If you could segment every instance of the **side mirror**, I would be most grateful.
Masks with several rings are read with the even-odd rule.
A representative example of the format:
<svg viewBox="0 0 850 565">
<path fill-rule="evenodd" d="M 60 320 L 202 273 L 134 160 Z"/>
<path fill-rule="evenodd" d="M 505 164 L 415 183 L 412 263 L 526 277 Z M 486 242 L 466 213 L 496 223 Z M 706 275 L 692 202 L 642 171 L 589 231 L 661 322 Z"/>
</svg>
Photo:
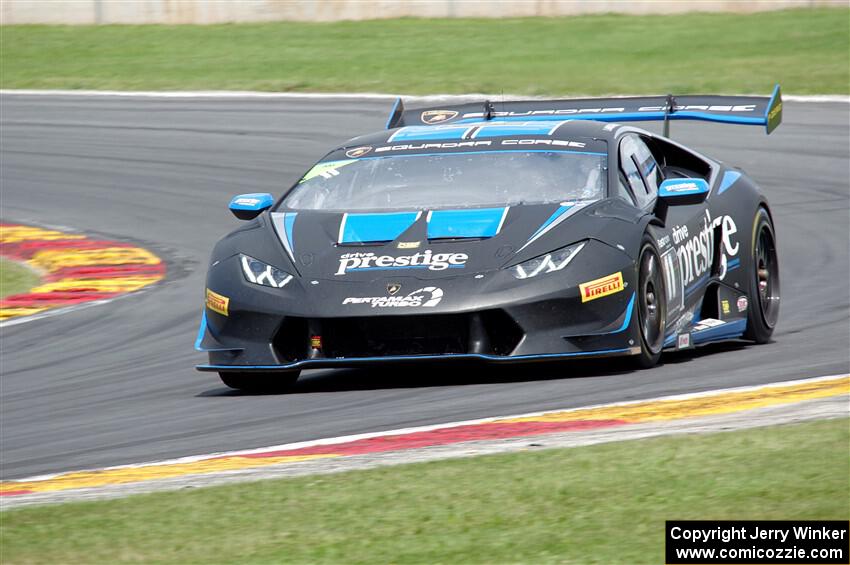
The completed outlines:
<svg viewBox="0 0 850 565">
<path fill-rule="evenodd" d="M 708 183 L 704 179 L 698 178 L 679 178 L 664 180 L 659 187 L 655 208 L 655 214 L 662 222 L 666 223 L 668 210 L 669 206 L 698 204 L 704 202 L 710 190 Z"/>
<path fill-rule="evenodd" d="M 253 193 L 249 194 L 243 194 L 233 197 L 229 204 L 229 208 L 236 217 L 241 220 L 248 220 L 256 218 L 263 211 L 270 208 L 274 203 L 274 197 L 268 193 Z"/>
<path fill-rule="evenodd" d="M 708 183 L 704 179 L 698 178 L 679 178 L 675 179 L 669 179 L 662 182 L 658 191 L 658 198 L 664 201 L 669 205 L 683 205 L 698 204 L 704 202 L 710 190 Z"/>
</svg>

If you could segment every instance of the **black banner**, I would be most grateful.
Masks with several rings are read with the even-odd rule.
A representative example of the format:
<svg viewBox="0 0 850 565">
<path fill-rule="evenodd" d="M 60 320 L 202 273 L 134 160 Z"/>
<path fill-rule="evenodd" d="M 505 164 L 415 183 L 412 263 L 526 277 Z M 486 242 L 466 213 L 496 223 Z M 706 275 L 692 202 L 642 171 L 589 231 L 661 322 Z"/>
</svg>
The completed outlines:
<svg viewBox="0 0 850 565">
<path fill-rule="evenodd" d="M 810 564 L 825 565 L 850 563 L 850 535 L 847 521 L 667 521 L 665 535 L 665 560 L 668 565 L 737 564 Z"/>
</svg>

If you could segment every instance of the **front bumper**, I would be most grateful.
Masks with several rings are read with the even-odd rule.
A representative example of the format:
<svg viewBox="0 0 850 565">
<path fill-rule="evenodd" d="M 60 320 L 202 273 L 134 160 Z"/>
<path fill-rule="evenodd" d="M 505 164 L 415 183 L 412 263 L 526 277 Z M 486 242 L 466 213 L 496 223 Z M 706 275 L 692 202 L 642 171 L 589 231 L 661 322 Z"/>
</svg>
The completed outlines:
<svg viewBox="0 0 850 565">
<path fill-rule="evenodd" d="M 630 355 L 640 352 L 635 309 L 636 277 L 633 260 L 619 250 L 593 240 L 579 257 L 585 259 L 560 272 L 547 274 L 535 279 L 517 281 L 506 270 L 426 280 L 410 277 L 384 276 L 368 282 L 302 281 L 279 290 L 261 287 L 244 282 L 231 258 L 224 261 L 208 274 L 208 288 L 230 300 L 226 315 L 209 309 L 205 311 L 195 348 L 209 354 L 209 363 L 196 367 L 203 371 L 280 371 L 327 367 L 346 367 L 405 362 L 472 361 L 503 363 Z M 386 296 L 389 283 L 399 284 L 405 289 L 440 287 L 443 296 L 439 304 L 429 308 L 383 308 L 368 304 L 344 304 L 345 297 Z M 618 292 L 583 303 L 578 285 L 618 272 L 622 274 L 623 288 Z"/>
</svg>

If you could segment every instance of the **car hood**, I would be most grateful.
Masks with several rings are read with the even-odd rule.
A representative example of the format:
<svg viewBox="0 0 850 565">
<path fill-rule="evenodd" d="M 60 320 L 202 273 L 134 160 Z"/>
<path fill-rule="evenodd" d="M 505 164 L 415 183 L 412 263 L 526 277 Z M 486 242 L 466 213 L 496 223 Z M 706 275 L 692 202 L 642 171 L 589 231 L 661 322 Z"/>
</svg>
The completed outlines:
<svg viewBox="0 0 850 565">
<path fill-rule="evenodd" d="M 271 213 L 273 229 L 299 274 L 304 278 L 341 281 L 371 281 L 391 275 L 410 276 L 424 280 L 461 276 L 500 269 L 581 240 L 593 238 L 615 245 L 623 230 L 615 228 L 617 223 L 635 224 L 634 212 L 612 200 L 591 202 L 571 202 L 490 208 L 379 213 L 365 212 L 348 213 L 323 211 L 281 211 Z"/>
</svg>

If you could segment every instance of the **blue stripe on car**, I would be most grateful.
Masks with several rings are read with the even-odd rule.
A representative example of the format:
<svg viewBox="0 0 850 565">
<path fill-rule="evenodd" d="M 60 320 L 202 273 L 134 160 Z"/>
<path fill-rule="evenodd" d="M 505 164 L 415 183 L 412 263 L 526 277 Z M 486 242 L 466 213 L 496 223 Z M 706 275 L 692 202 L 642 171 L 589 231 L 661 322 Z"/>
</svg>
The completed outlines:
<svg viewBox="0 0 850 565">
<path fill-rule="evenodd" d="M 414 224 L 419 216 L 420 212 L 394 212 L 390 213 L 369 213 L 347 214 L 343 216 L 339 239 L 340 244 L 393 241 Z"/>
<path fill-rule="evenodd" d="M 294 256 L 294 242 L 293 235 L 294 225 L 297 214 L 297 212 L 290 212 L 284 214 L 283 221 L 287 239 L 291 250 Z"/>
<path fill-rule="evenodd" d="M 201 346 L 207 327 L 206 312 L 204 309 L 202 316 L 197 336 L 195 342 L 194 346 L 195 350 L 200 351 L 206 351 Z"/>
<path fill-rule="evenodd" d="M 736 171 L 726 171 L 721 181 L 720 186 L 718 190 L 718 194 L 721 194 L 731 187 L 741 176 L 741 173 Z"/>
<path fill-rule="evenodd" d="M 487 238 L 495 236 L 500 230 L 503 218 L 507 210 L 505 207 L 494 208 L 455 210 L 442 210 L 432 211 L 429 215 L 427 233 L 428 239 L 452 238 Z"/>
</svg>

